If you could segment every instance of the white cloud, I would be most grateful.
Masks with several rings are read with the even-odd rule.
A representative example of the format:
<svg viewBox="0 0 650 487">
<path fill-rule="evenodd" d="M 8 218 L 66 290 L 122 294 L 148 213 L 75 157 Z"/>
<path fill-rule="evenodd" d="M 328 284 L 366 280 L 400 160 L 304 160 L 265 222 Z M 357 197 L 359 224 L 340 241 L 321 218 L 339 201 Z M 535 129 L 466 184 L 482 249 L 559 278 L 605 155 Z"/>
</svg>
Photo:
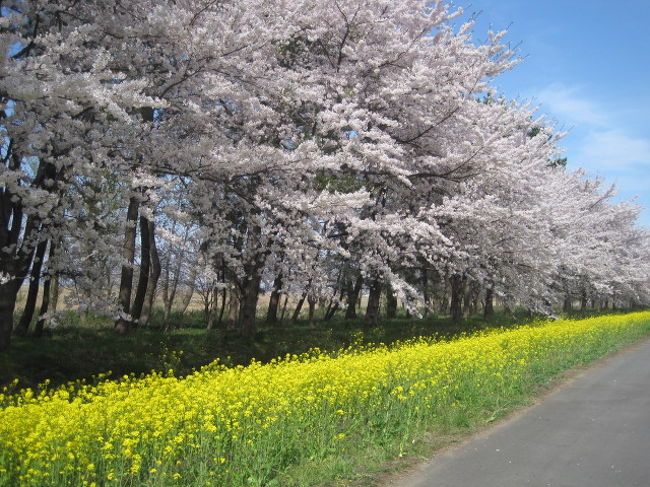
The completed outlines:
<svg viewBox="0 0 650 487">
<path fill-rule="evenodd" d="M 534 98 L 543 104 L 543 109 L 556 117 L 562 122 L 569 122 L 577 124 L 587 124 L 595 126 L 606 126 L 608 122 L 608 117 L 604 110 L 595 103 L 587 98 L 581 97 L 581 87 L 568 87 L 559 83 L 554 83 L 535 93 Z"/>
<path fill-rule="evenodd" d="M 636 136 L 629 127 L 621 126 L 620 121 L 626 117 L 619 117 L 616 108 L 611 108 L 586 96 L 586 89 L 579 86 L 569 86 L 559 83 L 554 83 L 536 91 L 535 96 L 536 101 L 541 104 L 542 111 L 555 118 L 561 124 L 573 124 L 567 144 L 569 163 L 574 167 L 583 167 L 590 172 L 595 171 L 608 178 L 643 168 L 650 168 L 650 138 Z"/>
<path fill-rule="evenodd" d="M 650 166 L 650 140 L 631 136 L 618 129 L 592 130 L 581 140 L 576 157 L 578 163 L 599 169 L 622 170 L 627 168 L 643 166 Z"/>
</svg>

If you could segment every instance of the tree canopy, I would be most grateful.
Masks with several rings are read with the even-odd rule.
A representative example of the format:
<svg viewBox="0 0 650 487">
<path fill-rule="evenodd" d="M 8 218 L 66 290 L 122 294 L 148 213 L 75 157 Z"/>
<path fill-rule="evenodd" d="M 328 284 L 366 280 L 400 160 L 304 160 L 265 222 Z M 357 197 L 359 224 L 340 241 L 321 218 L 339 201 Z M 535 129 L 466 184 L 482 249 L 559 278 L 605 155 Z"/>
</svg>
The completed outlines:
<svg viewBox="0 0 650 487">
<path fill-rule="evenodd" d="M 261 288 L 309 299 L 325 298 L 352 309 L 364 287 L 369 295 L 368 322 L 375 322 L 380 293 L 402 301 L 413 313 L 433 307 L 431 292 L 443 297 L 455 317 L 467 293 L 487 303 L 495 296 L 548 314 L 559 303 L 575 299 L 648 304 L 649 233 L 634 226 L 639 209 L 631 203 L 613 201 L 614 191 L 581 171 L 569 171 L 558 144 L 563 134 L 528 105 L 505 99 L 494 90 L 492 79 L 519 62 L 499 31 L 482 44 L 471 39 L 471 21 L 455 27 L 462 13 L 437 0 L 361 0 L 354 2 L 227 0 L 14 1 L 1 4 L 0 132 L 2 137 L 0 176 L 0 350 L 9 346 L 17 294 L 23 283 L 56 282 L 77 290 L 69 297 L 77 306 L 112 315 L 121 331 L 146 323 L 156 295 L 171 304 L 177 288 L 205 293 L 212 307 L 221 296 L 223 313 L 228 299 L 234 325 L 247 337 L 255 334 L 255 313 Z M 57 316 L 44 301 L 39 313 L 41 328 Z"/>
</svg>

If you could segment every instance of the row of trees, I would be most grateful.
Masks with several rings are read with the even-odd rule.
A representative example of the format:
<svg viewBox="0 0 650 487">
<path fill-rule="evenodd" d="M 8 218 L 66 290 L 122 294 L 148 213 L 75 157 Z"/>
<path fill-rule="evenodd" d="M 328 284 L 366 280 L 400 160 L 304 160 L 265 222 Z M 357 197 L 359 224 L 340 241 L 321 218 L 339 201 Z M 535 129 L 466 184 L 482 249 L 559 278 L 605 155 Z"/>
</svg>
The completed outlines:
<svg viewBox="0 0 650 487">
<path fill-rule="evenodd" d="M 439 0 L 361 0 L 353 2 L 230 0 L 58 0 L 16 0 L 1 3 L 0 132 L 2 136 L 0 180 L 0 350 L 9 346 L 18 291 L 29 282 L 26 307 L 16 330 L 25 333 L 36 313 L 38 333 L 55 314 L 59 282 L 77 307 L 113 315 L 120 332 L 148 322 L 155 299 L 162 299 L 167 316 L 175 302 L 186 308 L 193 291 L 203 296 L 210 325 L 228 317 L 244 337 L 255 335 L 255 316 L 261 289 L 271 293 L 267 319 L 277 321 L 280 294 L 295 296 L 293 315 L 298 317 L 306 301 L 312 313 L 317 299 L 329 303 L 327 316 L 345 307 L 345 317 L 355 318 L 360 295 L 368 295 L 366 322 L 376 325 L 382 293 L 392 316 L 399 300 L 412 312 L 442 308 L 458 319 L 481 302 L 489 315 L 494 298 L 547 313 L 563 302 L 648 303 L 649 234 L 635 227 L 637 207 L 612 201 L 613 191 L 581 172 L 568 172 L 557 145 L 561 135 L 531 107 L 495 95 L 490 79 L 517 63 L 498 32 L 481 44 L 471 39 L 471 22 L 457 26 L 461 11 L 451 11 Z M 43 283 L 43 301 L 35 314 L 39 284 Z"/>
</svg>

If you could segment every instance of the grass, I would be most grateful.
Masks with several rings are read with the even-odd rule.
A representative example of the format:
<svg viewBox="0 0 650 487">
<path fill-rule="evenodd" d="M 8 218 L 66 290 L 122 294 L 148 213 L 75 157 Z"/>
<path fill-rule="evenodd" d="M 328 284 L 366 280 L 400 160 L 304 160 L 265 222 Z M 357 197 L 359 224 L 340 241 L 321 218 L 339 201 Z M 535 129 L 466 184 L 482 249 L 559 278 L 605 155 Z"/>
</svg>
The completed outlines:
<svg viewBox="0 0 650 487">
<path fill-rule="evenodd" d="M 11 348 L 0 356 L 0 387 L 17 379 L 21 387 L 33 387 L 46 380 L 55 385 L 108 373 L 112 377 L 173 369 L 177 375 L 184 375 L 219 358 L 222 363 L 229 365 L 246 365 L 253 359 L 266 362 L 280 356 L 303 353 L 314 347 L 326 350 L 337 350 L 355 343 L 390 343 L 415 337 L 436 335 L 450 337 L 462 332 L 519 324 L 527 320 L 522 312 L 517 315 L 499 314 L 487 322 L 477 315 L 460 325 L 454 325 L 448 317 L 432 316 L 425 320 L 402 318 L 383 321 L 379 327 L 366 329 L 362 320 L 346 321 L 339 319 L 311 325 L 305 321 L 274 326 L 261 323 L 256 338 L 252 341 L 242 339 L 234 332 L 221 328 L 208 332 L 204 330 L 203 314 L 199 311 L 192 311 L 183 315 L 173 314 L 171 320 L 174 325 L 170 331 L 163 332 L 162 312 L 157 309 L 152 321 L 153 325 L 128 335 L 117 335 L 108 319 L 90 315 L 84 323 L 76 312 L 67 312 L 50 336 L 41 339 L 14 337 Z"/>
<path fill-rule="evenodd" d="M 182 379 L 157 374 L 81 387 L 77 384 L 35 394 L 29 391 L 2 399 L 6 407 L 0 410 L 0 484 L 10 486 L 191 486 L 282 486 L 345 485 L 350 479 L 363 484 L 390 459 L 415 453 L 426 433 L 436 439 L 490 422 L 527 401 L 537 389 L 571 366 L 584 364 L 650 334 L 650 311 L 572 321 L 538 322 L 517 328 L 485 331 L 451 340 L 416 340 L 390 346 L 365 347 L 359 344 L 334 354 L 319 352 L 240 367 L 227 367 L 216 364 Z"/>
</svg>

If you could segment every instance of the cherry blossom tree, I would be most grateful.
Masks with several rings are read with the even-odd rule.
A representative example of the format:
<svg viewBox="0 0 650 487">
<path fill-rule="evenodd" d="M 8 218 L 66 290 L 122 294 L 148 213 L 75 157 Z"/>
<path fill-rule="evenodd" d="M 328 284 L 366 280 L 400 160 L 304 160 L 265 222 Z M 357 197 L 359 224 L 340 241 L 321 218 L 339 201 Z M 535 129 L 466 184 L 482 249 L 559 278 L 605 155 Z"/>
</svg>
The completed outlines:
<svg viewBox="0 0 650 487">
<path fill-rule="evenodd" d="M 491 79 L 518 63 L 499 32 L 479 44 L 470 37 L 471 22 L 454 27 L 462 13 L 437 0 L 361 0 L 354 2 L 227 0 L 15 1 L 3 3 L 0 20 L 0 103 L 3 165 L 0 174 L 0 351 L 9 345 L 18 290 L 29 276 L 32 290 L 19 329 L 28 331 L 40 279 L 57 275 L 78 287 L 81 307 L 111 314 L 121 332 L 147 322 L 161 286 L 168 318 L 173 302 L 170 284 L 184 273 L 200 284 L 213 318 L 219 296 L 222 316 L 227 305 L 241 335 L 253 338 L 260 290 L 273 289 L 269 319 L 277 319 L 280 293 L 297 295 L 296 319 L 308 299 L 312 318 L 317 297 L 328 298 L 328 318 L 345 305 L 348 318 L 354 317 L 360 293 L 368 292 L 367 324 L 378 324 L 380 296 L 385 293 L 393 316 L 398 298 L 415 314 L 419 305 L 430 306 L 431 281 L 449 291 L 454 319 L 482 296 L 488 313 L 493 297 L 548 313 L 564 298 L 648 303 L 648 234 L 634 227 L 638 210 L 628 203 L 615 203 L 597 181 L 562 167 L 558 143 L 562 136 L 529 106 L 507 101 L 493 91 Z"/>
</svg>

